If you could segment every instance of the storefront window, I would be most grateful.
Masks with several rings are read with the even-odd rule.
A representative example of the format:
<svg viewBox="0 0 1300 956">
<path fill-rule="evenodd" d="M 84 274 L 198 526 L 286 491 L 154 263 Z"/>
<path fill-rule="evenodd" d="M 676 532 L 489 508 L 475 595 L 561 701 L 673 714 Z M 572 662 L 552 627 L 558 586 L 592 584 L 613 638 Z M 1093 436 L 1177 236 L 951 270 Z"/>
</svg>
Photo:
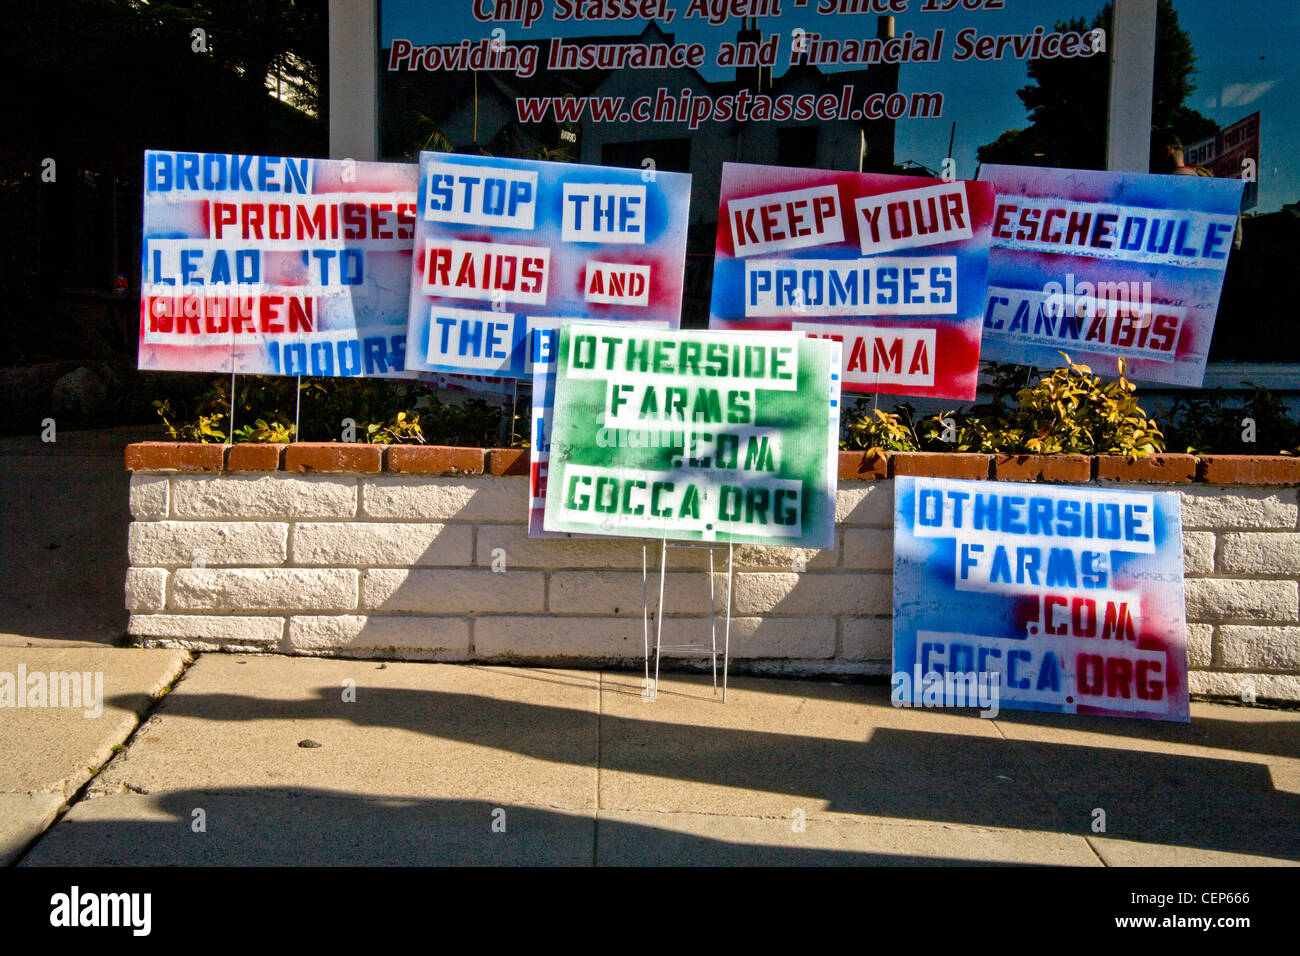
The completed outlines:
<svg viewBox="0 0 1300 956">
<path fill-rule="evenodd" d="M 691 172 L 693 179 L 685 324 L 705 322 L 721 172 L 724 161 L 974 179 L 980 161 L 1099 168 L 1105 164 L 1109 14 L 1090 0 L 823 0 L 798 5 L 786 0 L 719 3 L 700 0 L 647 0 L 634 6 L 640 17 L 621 16 L 630 6 L 568 0 L 531 4 L 384 0 L 381 4 L 379 49 L 381 157 L 406 160 L 429 148 Z"/>
<path fill-rule="evenodd" d="M 1284 277 L 1293 274 L 1300 256 L 1300 88 L 1293 65 L 1294 39 L 1300 29 L 1300 6 L 1257 0 L 1244 0 L 1228 5 L 1212 0 L 1161 0 L 1160 13 L 1167 26 L 1163 45 L 1157 45 L 1155 107 L 1160 110 L 1162 90 L 1181 82 L 1189 88 L 1181 113 L 1165 116 L 1170 131 L 1184 147 L 1183 162 L 1203 174 L 1247 179 L 1238 246 L 1230 256 L 1210 357 L 1211 362 L 1300 362 L 1300 339 L 1293 332 L 1294 295 Z"/>
</svg>

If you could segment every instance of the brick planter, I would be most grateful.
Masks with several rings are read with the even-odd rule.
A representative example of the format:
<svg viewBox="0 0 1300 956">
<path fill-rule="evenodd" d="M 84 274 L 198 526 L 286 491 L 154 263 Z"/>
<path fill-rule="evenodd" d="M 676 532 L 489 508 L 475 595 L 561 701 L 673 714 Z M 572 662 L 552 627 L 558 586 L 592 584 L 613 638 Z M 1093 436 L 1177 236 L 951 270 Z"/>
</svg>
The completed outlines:
<svg viewBox="0 0 1300 956">
<path fill-rule="evenodd" d="M 527 453 L 517 450 L 315 444 L 232 447 L 145 443 L 127 447 L 132 516 L 126 591 L 132 637 L 143 645 L 432 660 L 598 664 L 642 658 L 642 546 L 632 539 L 531 539 L 527 537 Z M 1292 458 L 1165 455 L 1130 463 L 1119 457 L 895 454 L 883 457 L 843 451 L 840 456 L 836 545 L 827 551 L 736 546 L 731 642 L 733 662 L 753 670 L 795 674 L 891 672 L 893 475 L 927 475 L 1176 490 L 1182 497 L 1190 678 L 1193 693 L 1238 696 L 1248 680 L 1260 698 L 1300 702 L 1300 463 Z M 703 551 L 669 550 L 664 643 L 709 642 L 707 556 Z M 721 611 L 726 583 L 725 561 L 713 578 Z M 657 571 L 658 549 L 650 548 L 650 569 Z"/>
</svg>

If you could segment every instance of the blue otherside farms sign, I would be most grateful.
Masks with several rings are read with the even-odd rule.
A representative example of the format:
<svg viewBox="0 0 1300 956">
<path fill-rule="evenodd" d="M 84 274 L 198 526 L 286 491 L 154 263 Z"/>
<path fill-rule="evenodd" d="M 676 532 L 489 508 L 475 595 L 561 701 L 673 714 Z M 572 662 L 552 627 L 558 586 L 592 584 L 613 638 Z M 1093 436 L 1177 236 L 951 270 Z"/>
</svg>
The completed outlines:
<svg viewBox="0 0 1300 956">
<path fill-rule="evenodd" d="M 896 479 L 893 661 L 894 703 L 918 707 L 962 703 L 961 694 L 995 681 L 1002 706 L 1018 709 L 1184 721 L 1189 719 L 1179 495 L 1171 492 L 1125 492 L 1094 488 L 901 477 Z"/>
<path fill-rule="evenodd" d="M 419 209 L 410 292 L 410 364 L 419 369 L 520 378 L 532 375 L 534 361 L 553 351 L 555 331 L 564 319 L 658 322 L 676 328 L 680 321 L 690 177 L 682 174 L 489 157 L 420 153 Z"/>
<path fill-rule="evenodd" d="M 982 359 L 1047 367 L 1062 365 L 1061 353 L 1111 371 L 1121 356 L 1135 380 L 1194 386 L 1202 383 L 1228 257 L 1233 243 L 1244 183 L 1233 179 L 985 165 L 979 176 L 995 185 L 996 200 L 981 353 Z"/>
<path fill-rule="evenodd" d="M 315 159 L 151 150 L 145 153 L 143 206 L 139 359 L 140 369 L 324 376 L 414 377 L 405 372 L 407 311 L 416 208 L 417 171 L 414 165 Z"/>
</svg>

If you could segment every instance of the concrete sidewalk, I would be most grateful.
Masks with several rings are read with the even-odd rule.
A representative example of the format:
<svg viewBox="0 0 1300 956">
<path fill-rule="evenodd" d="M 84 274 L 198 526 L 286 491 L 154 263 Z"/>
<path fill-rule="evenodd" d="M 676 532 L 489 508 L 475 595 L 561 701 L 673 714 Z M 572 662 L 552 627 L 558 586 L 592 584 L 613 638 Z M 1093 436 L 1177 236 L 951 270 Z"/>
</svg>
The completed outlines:
<svg viewBox="0 0 1300 956">
<path fill-rule="evenodd" d="M 130 475 L 123 468 L 123 447 L 130 442 L 159 437 L 157 426 L 126 426 L 117 428 L 60 432 L 53 443 L 43 443 L 37 435 L 0 437 L 0 547 L 5 573 L 0 576 L 0 646 L 61 646 L 115 643 L 125 633 L 128 617 L 122 596 L 127 564 L 128 494 Z"/>
<path fill-rule="evenodd" d="M 708 677 L 666 675 L 657 702 L 646 702 L 636 673 L 207 654 L 196 660 L 135 733 L 24 857 L 23 865 L 222 864 L 885 864 L 1000 863 L 1098 865 L 1270 864 L 1300 862 L 1300 713 L 1194 702 L 1191 726 L 1006 712 L 993 721 L 962 712 L 892 709 L 886 687 L 774 679 L 735 678 L 727 705 L 712 694 Z M 101 752 L 125 741 L 125 721 L 89 720 L 65 709 L 42 712 L 45 724 L 16 731 L 12 720 L 0 721 L 0 764 L 24 754 L 36 739 L 77 758 L 28 755 L 35 832 L 78 779 L 58 767 L 85 763 L 87 725 L 97 725 Z M 105 663 L 105 713 L 134 714 L 158 679 L 183 666 L 174 652 L 69 647 L 64 653 L 155 656 Z M 5 783 L 17 802 L 17 779 Z"/>
</svg>

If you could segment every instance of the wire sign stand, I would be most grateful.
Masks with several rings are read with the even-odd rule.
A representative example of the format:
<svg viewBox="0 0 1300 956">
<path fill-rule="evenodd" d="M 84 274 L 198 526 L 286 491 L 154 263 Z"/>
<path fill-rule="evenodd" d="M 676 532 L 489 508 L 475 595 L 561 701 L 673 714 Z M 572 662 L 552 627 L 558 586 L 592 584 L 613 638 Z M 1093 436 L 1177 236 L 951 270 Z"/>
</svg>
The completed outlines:
<svg viewBox="0 0 1300 956">
<path fill-rule="evenodd" d="M 726 704 L 729 672 L 729 642 L 733 577 L 733 544 L 681 542 L 669 543 L 665 534 L 660 543 L 659 593 L 654 651 L 654 677 L 650 676 L 650 652 L 648 586 L 648 539 L 643 539 L 643 632 L 645 655 L 645 673 L 643 699 L 650 703 L 657 700 L 662 651 L 688 651 L 709 656 L 712 667 L 713 695 L 718 693 L 718 626 L 714 577 L 715 571 L 714 552 L 725 548 L 727 555 L 727 595 L 723 631 L 722 664 L 722 702 Z M 663 644 L 662 639 L 666 569 L 666 553 L 669 548 L 707 549 L 709 553 L 710 611 L 710 641 L 707 647 L 700 643 L 680 644 Z"/>
</svg>

